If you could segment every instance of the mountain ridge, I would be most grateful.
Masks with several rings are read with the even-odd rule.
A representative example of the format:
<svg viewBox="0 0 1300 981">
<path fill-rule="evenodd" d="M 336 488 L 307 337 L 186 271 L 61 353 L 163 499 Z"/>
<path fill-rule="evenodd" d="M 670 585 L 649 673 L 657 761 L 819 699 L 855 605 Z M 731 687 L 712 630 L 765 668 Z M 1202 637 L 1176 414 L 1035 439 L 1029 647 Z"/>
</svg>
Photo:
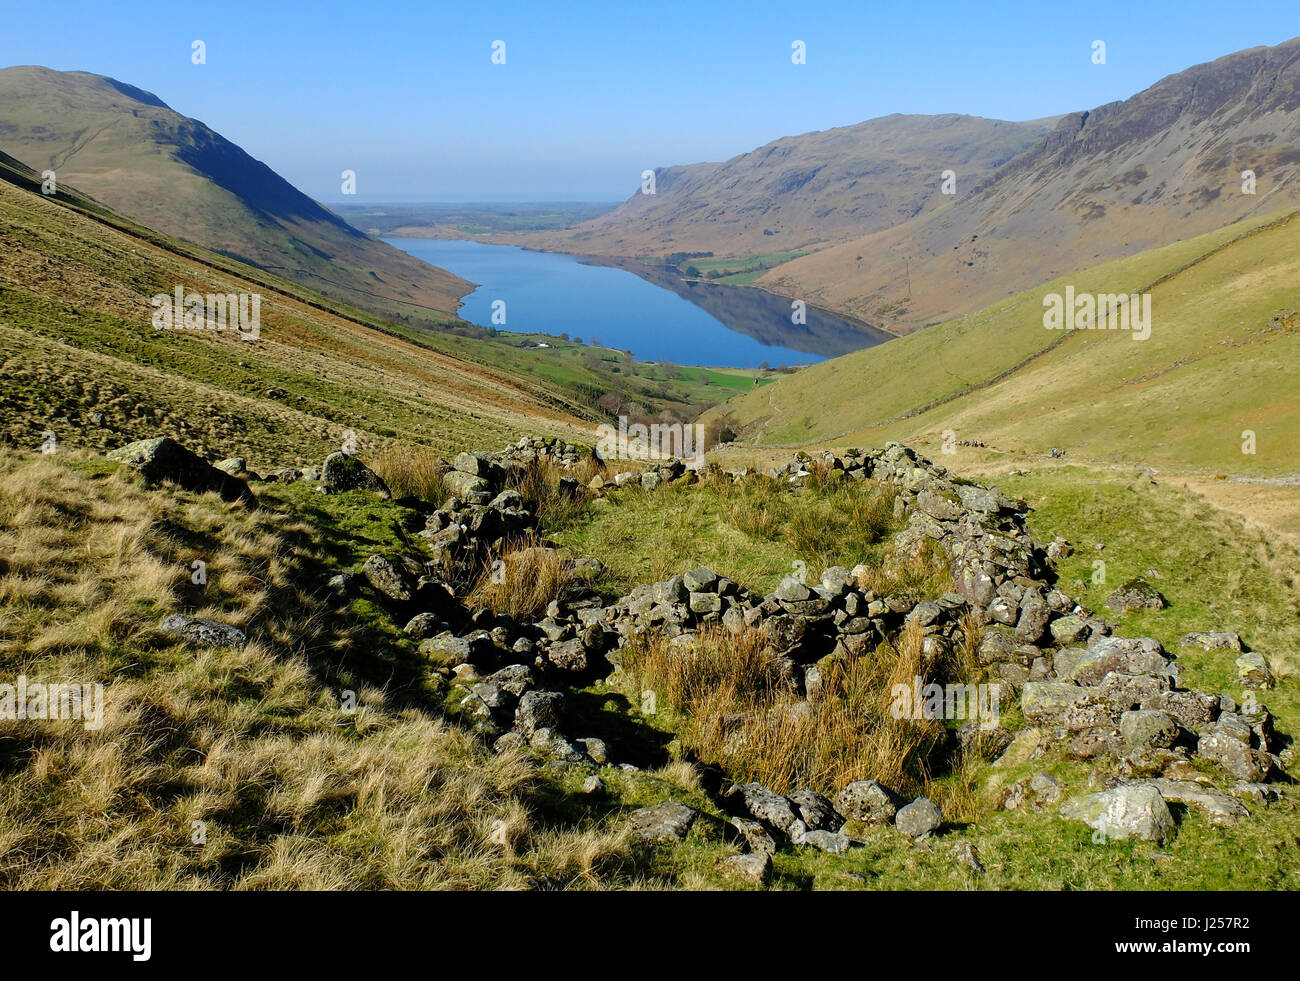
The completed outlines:
<svg viewBox="0 0 1300 981">
<path fill-rule="evenodd" d="M 288 183 L 268 166 L 200 121 L 178 113 L 157 96 L 128 83 L 87 72 L 60 72 L 37 65 L 0 69 L 0 147 L 35 171 L 54 170 L 59 182 L 69 182 L 123 216 L 167 234 L 276 273 L 331 296 L 380 313 L 439 323 L 451 319 L 471 284 L 365 235 Z"/>
</svg>

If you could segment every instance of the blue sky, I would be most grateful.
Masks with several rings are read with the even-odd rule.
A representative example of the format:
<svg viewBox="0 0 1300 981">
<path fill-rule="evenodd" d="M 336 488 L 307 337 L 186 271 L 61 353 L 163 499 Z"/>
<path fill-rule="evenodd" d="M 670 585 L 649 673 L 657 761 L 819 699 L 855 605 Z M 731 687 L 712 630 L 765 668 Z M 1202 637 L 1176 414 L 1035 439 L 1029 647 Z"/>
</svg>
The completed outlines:
<svg viewBox="0 0 1300 981">
<path fill-rule="evenodd" d="M 1017 120 L 1088 108 L 1127 97 L 1174 71 L 1248 47 L 1278 43 L 1300 34 L 1300 3 L 1138 2 L 958 4 L 932 3 L 523 3 L 243 2 L 197 5 L 73 1 L 11 8 L 0 42 L 0 65 L 33 64 L 103 73 L 152 91 L 176 110 L 204 121 L 318 199 L 338 202 L 341 170 L 357 172 L 357 201 L 620 199 L 636 190 L 642 169 L 726 158 L 781 136 L 853 123 L 887 113 L 962 113 Z M 1107 64 L 1091 64 L 1091 43 L 1107 42 Z M 206 42 L 207 64 L 191 64 L 191 42 Z M 791 64 L 791 43 L 806 42 L 807 64 Z M 491 64 L 491 44 L 506 41 L 506 64 Z"/>
</svg>

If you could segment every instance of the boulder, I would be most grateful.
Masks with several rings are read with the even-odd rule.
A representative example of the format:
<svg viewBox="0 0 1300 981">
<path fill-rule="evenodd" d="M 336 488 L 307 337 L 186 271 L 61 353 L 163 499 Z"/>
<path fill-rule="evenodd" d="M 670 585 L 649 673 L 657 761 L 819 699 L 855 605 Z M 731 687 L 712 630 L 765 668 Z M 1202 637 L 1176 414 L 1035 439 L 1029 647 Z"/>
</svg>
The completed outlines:
<svg viewBox="0 0 1300 981">
<path fill-rule="evenodd" d="M 1248 809 L 1232 797 L 1196 782 L 1159 778 L 1148 782 L 1158 790 L 1165 801 L 1194 807 L 1206 814 L 1211 823 L 1218 825 L 1234 825 L 1240 818 L 1250 816 Z"/>
<path fill-rule="evenodd" d="M 361 573 L 375 590 L 392 600 L 401 603 L 411 602 L 417 586 L 400 561 L 395 561 L 379 553 L 374 553 L 368 558 L 361 568 Z"/>
<path fill-rule="evenodd" d="M 1207 651 L 1221 649 L 1241 652 L 1242 648 L 1240 637 L 1236 633 L 1225 631 L 1207 631 L 1203 632 L 1192 632 L 1184 635 L 1180 640 L 1180 644 L 1184 646 L 1197 646 Z"/>
<path fill-rule="evenodd" d="M 848 851 L 851 845 L 851 840 L 844 834 L 819 829 L 805 832 L 796 844 L 807 845 L 829 854 L 841 854 Z"/>
<path fill-rule="evenodd" d="M 243 648 L 247 643 L 247 636 L 243 631 L 232 625 L 208 618 L 197 618 L 179 614 L 173 614 L 164 618 L 160 626 L 161 632 L 195 646 Z"/>
<path fill-rule="evenodd" d="M 131 443 L 107 454 L 108 460 L 124 463 L 137 471 L 150 483 L 167 480 L 195 493 L 216 492 L 225 500 L 255 504 L 256 500 L 245 482 L 215 467 L 171 438 L 164 436 Z"/>
<path fill-rule="evenodd" d="M 834 798 L 833 806 L 837 813 L 845 819 L 872 824 L 885 824 L 893 820 L 898 810 L 899 800 L 896 794 L 873 779 L 848 783 Z"/>
<path fill-rule="evenodd" d="M 670 801 L 633 811 L 629 818 L 630 827 L 634 836 L 647 843 L 670 842 L 684 840 L 698 815 L 694 809 L 680 803 Z"/>
<path fill-rule="evenodd" d="M 706 568 L 696 568 L 683 573 L 682 580 L 687 590 L 692 593 L 705 593 L 716 592 L 719 578 L 716 573 Z"/>
<path fill-rule="evenodd" d="M 1120 733 L 1125 753 L 1151 748 L 1171 748 L 1181 734 L 1179 724 L 1173 715 L 1163 710 L 1131 710 L 1123 712 L 1120 718 Z"/>
<path fill-rule="evenodd" d="M 787 798 L 771 791 L 756 782 L 733 786 L 724 797 L 724 802 L 732 809 L 760 821 L 763 825 L 795 840 L 807 831 L 807 826 L 799 815 L 794 803 Z"/>
<path fill-rule="evenodd" d="M 1267 689 L 1272 688 L 1275 682 L 1274 676 L 1266 660 L 1262 654 L 1253 651 L 1243 653 L 1237 656 L 1235 663 L 1238 678 L 1243 688 L 1260 689 Z"/>
<path fill-rule="evenodd" d="M 777 849 L 776 842 L 760 822 L 750 819 L 735 817 L 730 822 L 751 851 L 766 854 L 774 854 Z"/>
<path fill-rule="evenodd" d="M 807 788 L 790 793 L 789 799 L 797 808 L 800 817 L 810 831 L 824 830 L 838 831 L 843 824 L 843 820 L 835 810 L 831 800 Z"/>
<path fill-rule="evenodd" d="M 912 839 L 922 839 L 938 829 L 943 822 L 939 808 L 927 798 L 921 796 L 898 811 L 895 817 L 895 825 L 900 832 Z"/>
<path fill-rule="evenodd" d="M 1175 828 L 1174 820 L 1162 795 L 1155 787 L 1145 783 L 1121 784 L 1110 790 L 1091 795 L 1063 806 L 1058 813 L 1065 819 L 1081 821 L 1100 833 L 1104 840 L 1138 839 L 1163 843 L 1173 836 Z"/>
<path fill-rule="evenodd" d="M 530 737 L 542 729 L 558 729 L 563 715 L 565 704 L 565 697 L 562 692 L 534 690 L 528 692 L 521 697 L 515 714 L 514 728 L 526 737 Z"/>
<path fill-rule="evenodd" d="M 1251 748 L 1249 741 L 1244 741 L 1225 727 L 1216 725 L 1215 729 L 1201 736 L 1198 742 L 1196 755 L 1218 767 L 1231 777 L 1248 782 L 1265 782 L 1271 769 L 1270 760 L 1263 754 Z"/>
<path fill-rule="evenodd" d="M 331 492 L 344 492 L 354 490 L 361 490 L 373 492 L 385 498 L 391 497 L 391 493 L 382 479 L 353 454 L 340 451 L 331 454 L 325 459 L 320 472 L 321 483 Z"/>
<path fill-rule="evenodd" d="M 757 852 L 748 854 L 734 855 L 723 859 L 719 864 L 719 870 L 724 874 L 759 885 L 765 885 L 770 877 L 772 866 L 770 855 L 766 853 Z"/>
<path fill-rule="evenodd" d="M 454 469 L 443 476 L 443 484 L 449 493 L 457 497 L 468 499 L 472 499 L 480 495 L 489 495 L 492 487 L 486 479 Z"/>
<path fill-rule="evenodd" d="M 1024 716 L 1031 723 L 1059 724 L 1071 706 L 1099 696 L 1099 689 L 1061 682 L 1026 682 L 1022 688 L 1021 705 Z"/>
<path fill-rule="evenodd" d="M 1140 609 L 1149 610 L 1163 610 L 1166 605 L 1166 600 L 1155 587 L 1139 576 L 1125 583 L 1108 595 L 1104 604 L 1107 609 L 1119 613 Z"/>
</svg>

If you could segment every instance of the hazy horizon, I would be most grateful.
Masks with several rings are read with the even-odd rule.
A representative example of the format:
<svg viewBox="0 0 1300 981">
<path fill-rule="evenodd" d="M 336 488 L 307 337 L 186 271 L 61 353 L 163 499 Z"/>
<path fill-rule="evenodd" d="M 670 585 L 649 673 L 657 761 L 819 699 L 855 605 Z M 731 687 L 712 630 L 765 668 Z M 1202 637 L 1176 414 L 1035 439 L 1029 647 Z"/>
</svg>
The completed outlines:
<svg viewBox="0 0 1300 981">
<path fill-rule="evenodd" d="M 0 65 L 37 64 L 110 76 L 154 93 L 178 112 L 203 121 L 310 195 L 326 203 L 618 201 L 636 191 L 643 169 L 728 159 L 781 137 L 849 125 L 893 113 L 956 113 L 1019 121 L 1087 109 L 1130 97 L 1163 77 L 1245 48 L 1276 44 L 1300 34 L 1295 5 L 1272 0 L 1235 12 L 1207 2 L 1063 4 L 1049 9 L 1018 1 L 990 14 L 937 9 L 922 24 L 905 8 L 847 10 L 816 1 L 791 9 L 666 4 L 647 14 L 580 2 L 557 12 L 513 4 L 475 11 L 436 5 L 414 10 L 380 2 L 360 13 L 341 2 L 226 5 L 219 15 L 180 9 L 155 10 L 137 1 L 107 7 L 78 1 L 61 6 L 57 31 L 38 16 L 11 20 L 0 40 Z M 343 170 L 357 173 L 356 196 L 339 194 Z M 1091 63 L 1092 41 L 1106 41 L 1106 65 Z M 192 64 L 192 42 L 203 40 L 206 63 Z M 505 40 L 505 64 L 492 63 L 492 44 Z M 791 62 L 795 41 L 805 43 L 806 63 Z"/>
</svg>

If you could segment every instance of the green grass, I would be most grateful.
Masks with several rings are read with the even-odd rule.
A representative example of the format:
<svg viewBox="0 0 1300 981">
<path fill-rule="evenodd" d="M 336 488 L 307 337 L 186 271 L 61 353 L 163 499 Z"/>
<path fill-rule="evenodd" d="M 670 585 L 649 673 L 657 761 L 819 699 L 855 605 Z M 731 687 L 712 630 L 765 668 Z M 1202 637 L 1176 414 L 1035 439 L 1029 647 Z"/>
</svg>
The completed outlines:
<svg viewBox="0 0 1300 981">
<path fill-rule="evenodd" d="M 561 530 L 556 538 L 574 553 L 600 559 L 607 569 L 607 583 L 624 592 L 639 583 L 658 581 L 700 564 L 757 591 L 767 592 L 803 565 L 811 582 L 830 565 L 874 564 L 880 557 L 886 537 L 893 528 L 891 499 L 876 486 L 844 480 L 827 495 L 808 489 L 791 490 L 761 478 L 738 487 L 725 478 L 694 485 L 683 483 L 646 491 L 637 486 L 622 489 L 589 505 L 589 520 Z"/>
<path fill-rule="evenodd" d="M 1242 697 L 1230 654 L 1181 648 L 1177 639 L 1190 630 L 1233 629 L 1252 647 L 1267 652 L 1282 681 L 1260 699 L 1287 737 L 1300 727 L 1300 701 L 1295 672 L 1300 626 L 1300 556 L 1181 490 L 1162 486 L 1134 491 L 1124 477 L 1090 468 L 1074 467 L 997 480 L 1002 490 L 1030 501 L 1032 531 L 1042 541 L 1061 535 L 1075 543 L 1076 553 L 1059 564 L 1061 586 L 1098 611 L 1115 585 L 1153 568 L 1170 606 L 1164 611 L 1111 615 L 1123 636 L 1156 636 L 1179 660 L 1185 686 Z M 929 792 L 937 799 L 974 794 L 980 814 L 976 823 L 955 823 L 927 843 L 915 846 L 891 828 L 865 832 L 866 844 L 836 858 L 802 848 L 783 850 L 775 859 L 772 889 L 1208 889 L 1297 889 L 1300 881 L 1294 850 L 1300 839 L 1300 809 L 1290 797 L 1266 806 L 1249 804 L 1253 816 L 1228 829 L 1211 824 L 1201 813 L 1174 805 L 1178 834 L 1165 848 L 1143 843 L 1094 844 L 1088 827 L 1058 818 L 1053 811 L 993 811 L 998 789 L 1042 769 L 1062 780 L 1065 800 L 1090 792 L 1095 765 L 1050 755 L 1043 759 L 980 767 L 935 778 Z M 674 488 L 665 493 L 620 492 L 622 498 L 564 536 L 576 553 L 602 555 L 617 582 L 643 581 L 699 562 L 761 589 L 780 578 L 788 554 L 771 542 L 740 537 L 707 488 Z M 683 881 L 737 888 L 714 869 L 718 858 L 735 850 L 706 833 L 693 835 L 683 846 L 660 853 L 655 869 Z M 685 720 L 663 711 L 640 721 L 648 730 L 649 761 L 681 753 L 677 733 Z M 974 844 L 986 871 L 978 874 L 953 861 L 949 850 L 960 840 Z M 1107 584 L 1092 585 L 1093 560 L 1100 555 L 1107 563 Z M 634 698 L 624 693 L 621 712 L 638 719 Z M 590 689 L 593 705 L 608 702 L 607 688 Z M 1017 709 L 1003 713 L 1004 725 L 1022 726 Z M 675 531 L 684 520 L 695 532 L 689 540 Z M 658 546 L 674 561 L 654 558 Z M 687 499 L 692 492 L 705 498 L 693 505 Z"/>
<path fill-rule="evenodd" d="M 1251 474 L 1281 474 L 1300 467 L 1300 403 L 1295 398 L 1299 311 L 1295 259 L 1300 223 L 1273 218 L 1233 224 L 1214 232 L 1055 280 L 982 310 L 860 352 L 808 367 L 758 394 L 738 396 L 721 409 L 739 424 L 748 442 L 783 444 L 830 439 L 878 444 L 888 439 L 933 443 L 945 429 L 1007 451 L 1039 453 L 1058 445 L 1090 460 L 1123 460 Z M 1042 326 L 1042 296 L 1073 284 L 1080 293 L 1134 292 L 1151 288 L 1154 322 L 1150 339 L 1136 343 L 1127 332 L 1049 332 Z M 1256 431 L 1259 449 L 1252 456 L 1241 453 L 1242 431 Z"/>
<path fill-rule="evenodd" d="M 692 268 L 699 273 L 697 278 L 728 285 L 750 285 L 767 271 L 784 263 L 811 253 L 806 250 L 754 254 L 730 258 L 702 258 L 685 260 L 679 267 L 686 269 Z"/>
</svg>

